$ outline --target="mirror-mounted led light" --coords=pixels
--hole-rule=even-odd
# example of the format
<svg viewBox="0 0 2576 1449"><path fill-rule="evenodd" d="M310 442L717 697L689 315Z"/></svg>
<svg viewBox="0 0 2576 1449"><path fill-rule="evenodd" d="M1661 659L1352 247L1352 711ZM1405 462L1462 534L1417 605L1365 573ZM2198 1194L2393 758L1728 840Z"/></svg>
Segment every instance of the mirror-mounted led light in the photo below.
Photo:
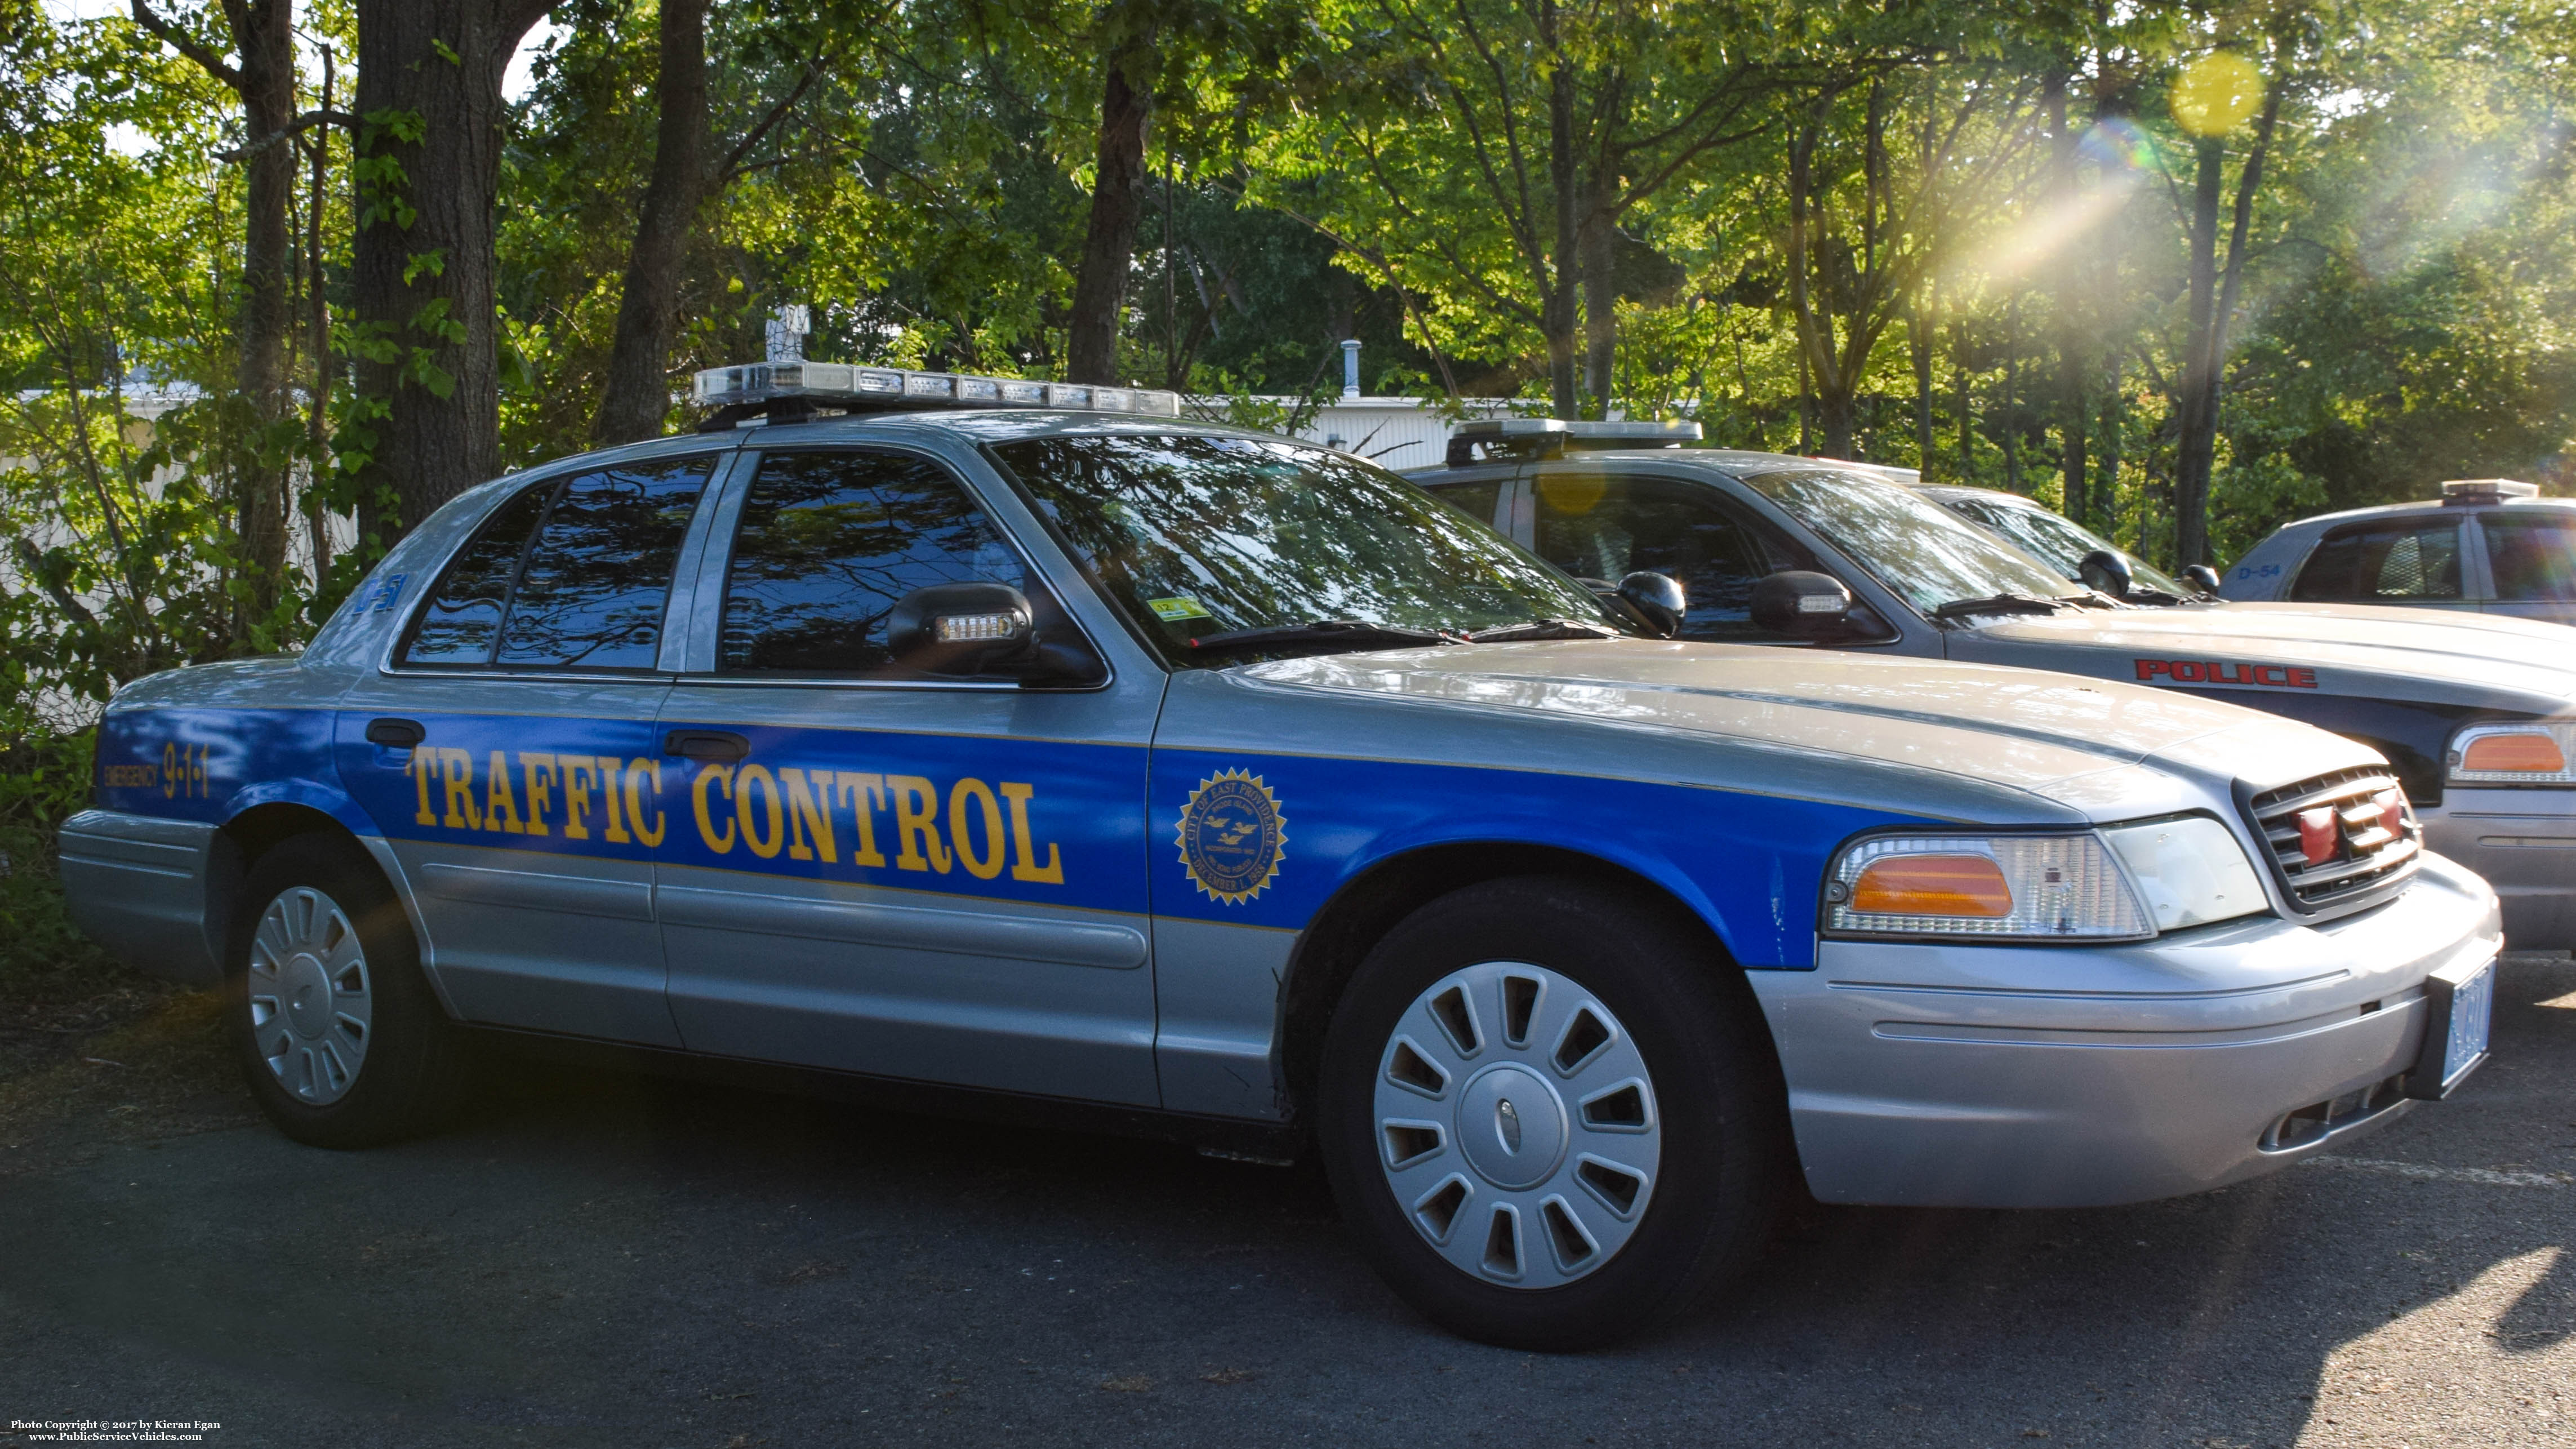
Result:
<svg viewBox="0 0 2576 1449"><path fill-rule="evenodd" d="M939 643L977 643L1010 639L1026 626L1026 619L1008 611L938 616L933 622L933 635Z"/></svg>
<svg viewBox="0 0 2576 1449"><path fill-rule="evenodd" d="M2576 721L2470 727L2454 737L2448 757L2450 782L2465 785L2559 786L2576 784L2576 770L2570 767L2571 757L2576 757Z"/></svg>

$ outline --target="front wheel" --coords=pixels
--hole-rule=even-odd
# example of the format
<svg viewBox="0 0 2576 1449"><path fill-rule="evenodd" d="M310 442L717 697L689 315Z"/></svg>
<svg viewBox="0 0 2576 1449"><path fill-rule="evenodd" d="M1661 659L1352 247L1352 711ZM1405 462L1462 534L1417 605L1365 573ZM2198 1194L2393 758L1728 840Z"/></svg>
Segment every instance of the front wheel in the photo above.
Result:
<svg viewBox="0 0 2576 1449"><path fill-rule="evenodd" d="M1527 877L1466 888L1424 906L1381 941L1360 966L1327 1034L1319 1107L1322 1154L1343 1211L1379 1272L1420 1312L1463 1336L1513 1347L1562 1350L1600 1346L1683 1313L1758 1251L1786 1176L1785 1124L1774 1057L1749 989L1700 932L1655 904L1581 882Z"/></svg>
<svg viewBox="0 0 2576 1449"><path fill-rule="evenodd" d="M380 875L348 847L321 835L290 838L260 858L247 874L227 958L227 1033L246 1083L267 1117L290 1138L312 1145L345 1148L373 1145L411 1134L431 1125L457 1096L463 1047L421 972L415 941L398 902Z"/></svg>

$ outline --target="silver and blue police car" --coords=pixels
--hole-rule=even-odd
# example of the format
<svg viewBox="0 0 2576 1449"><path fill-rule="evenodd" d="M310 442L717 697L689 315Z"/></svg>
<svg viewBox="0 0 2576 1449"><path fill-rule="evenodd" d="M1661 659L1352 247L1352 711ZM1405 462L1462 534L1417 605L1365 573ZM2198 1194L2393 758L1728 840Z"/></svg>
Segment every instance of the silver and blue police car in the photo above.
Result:
<svg viewBox="0 0 2576 1449"><path fill-rule="evenodd" d="M422 1128L467 1071L467 1042L495 1035L801 1073L818 1085L1142 1131L1263 1157L1318 1150L1359 1245L1408 1302L1462 1334L1538 1348L1597 1344L1682 1312L1755 1252L1786 1188L1845 1203L2035 1206L2115 1203L2215 1188L2296 1162L2448 1092L2484 1058L2500 918L2487 884L2434 853L2385 759L2339 736L2209 699L2019 669L1671 640L1671 581L1646 575L1606 597L1391 475L1334 452L1177 418L1169 396L808 364L721 370L701 379L711 430L569 459L480 486L417 527L301 655L177 670L128 685L101 723L96 803L62 831L62 878L83 924L147 971L224 987L232 1042L263 1109L299 1141L356 1147Z"/></svg>
<svg viewBox="0 0 2576 1449"><path fill-rule="evenodd" d="M2220 591L2229 599L2362 603L2504 615L2576 625L2576 499L2541 497L2535 484L2502 478L2444 481L2439 500L2351 510L2296 521L2275 531L2227 572Z"/></svg>
<svg viewBox="0 0 2576 1449"><path fill-rule="evenodd" d="M1973 498L1986 517L1960 512L1962 490L1926 489L1907 472L1838 461L1679 446L1698 437L1697 424L1516 419L1466 424L1446 465L1407 474L1571 573L1603 580L1652 569L1684 585L1683 638L2007 664L2093 676L2245 705L2307 722L2366 743L2388 759L2421 816L2431 847L2481 873L2503 894L2507 934L2520 949L2576 948L2576 631L2523 619L2316 602L2220 603L2204 584L2137 570L2115 550L2088 551L2068 570L2041 529L2045 511Z"/></svg>

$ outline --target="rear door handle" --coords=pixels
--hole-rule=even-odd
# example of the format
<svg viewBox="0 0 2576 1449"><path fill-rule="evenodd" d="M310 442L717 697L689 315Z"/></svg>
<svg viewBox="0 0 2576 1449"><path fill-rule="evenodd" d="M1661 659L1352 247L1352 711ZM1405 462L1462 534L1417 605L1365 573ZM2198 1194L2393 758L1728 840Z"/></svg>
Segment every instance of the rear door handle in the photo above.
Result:
<svg viewBox="0 0 2576 1449"><path fill-rule="evenodd" d="M425 727L412 720L397 718L379 718L370 722L366 728L364 737L373 744L392 749L410 749L418 746L426 739Z"/></svg>
<svg viewBox="0 0 2576 1449"><path fill-rule="evenodd" d="M678 730L668 733L664 743L664 755L700 761L731 762L746 758L750 752L749 741L743 736L732 732L705 730Z"/></svg>

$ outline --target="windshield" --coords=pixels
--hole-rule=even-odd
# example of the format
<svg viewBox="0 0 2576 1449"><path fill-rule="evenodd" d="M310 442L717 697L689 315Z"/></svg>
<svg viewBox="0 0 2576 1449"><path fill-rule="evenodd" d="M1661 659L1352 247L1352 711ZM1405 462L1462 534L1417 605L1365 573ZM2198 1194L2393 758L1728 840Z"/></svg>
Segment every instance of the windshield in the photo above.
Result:
<svg viewBox="0 0 2576 1449"><path fill-rule="evenodd" d="M2015 595L2044 599L2081 597L2085 592L2034 559L1903 486L1868 477L1829 470L1796 470L1754 475L1743 481L1827 540L1926 615L1955 602Z"/></svg>
<svg viewBox="0 0 2576 1449"><path fill-rule="evenodd" d="M1191 639L1346 620L1380 628L1461 633L1554 619L1627 632L1590 591L1470 518L1391 474L1337 453L1288 443L1213 436L1056 436L997 445L989 450L1013 473L1095 581L1175 663L1237 663L1243 653L1201 658L1190 651ZM1382 637L1354 632L1342 647L1390 647Z"/></svg>
<svg viewBox="0 0 2576 1449"><path fill-rule="evenodd" d="M1949 506L1977 523L1990 527L2072 579L2078 578L2081 559L2093 550L2106 550L2128 562L2135 587L2161 592L2178 599L2191 599L2198 593L2070 520L2043 508L2014 503L1997 502L1981 499L1955 499Z"/></svg>

